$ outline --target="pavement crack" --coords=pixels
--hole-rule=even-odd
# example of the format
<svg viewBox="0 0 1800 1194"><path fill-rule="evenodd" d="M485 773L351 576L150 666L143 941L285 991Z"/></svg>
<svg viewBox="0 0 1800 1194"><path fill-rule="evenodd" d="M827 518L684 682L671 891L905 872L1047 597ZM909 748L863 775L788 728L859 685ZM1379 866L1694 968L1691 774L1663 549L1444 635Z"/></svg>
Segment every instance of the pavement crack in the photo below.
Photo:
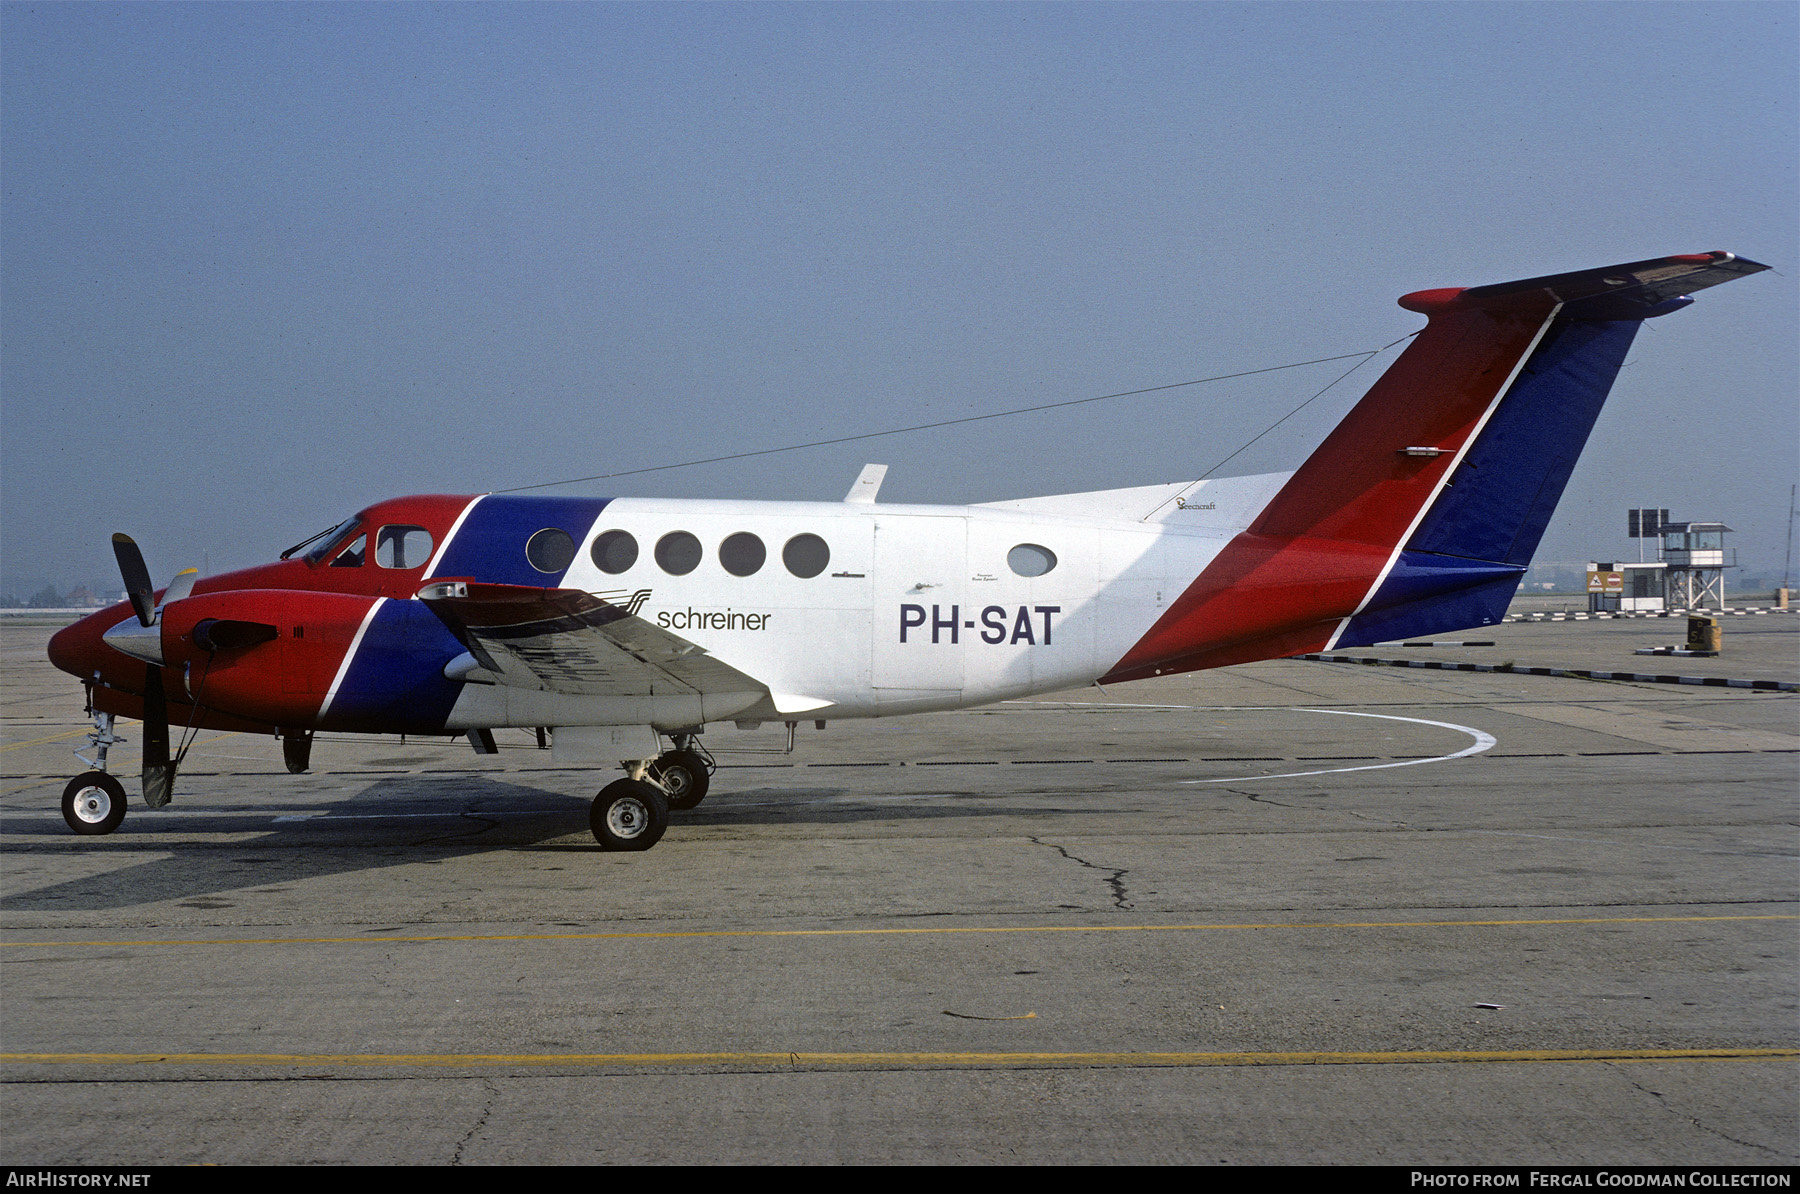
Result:
<svg viewBox="0 0 1800 1194"><path fill-rule="evenodd" d="M484 1077L480 1080L486 1092L481 1111L476 1121L457 1143L449 1164L453 1166L462 1164L464 1151L471 1140L487 1123L500 1092L498 1088L491 1079Z"/></svg>
<svg viewBox="0 0 1800 1194"><path fill-rule="evenodd" d="M1297 806L1273 800L1253 792L1228 787L1221 790L1244 797L1253 802L1268 804L1277 807L1292 808Z"/></svg>
<svg viewBox="0 0 1800 1194"><path fill-rule="evenodd" d="M1121 910L1132 910L1134 906L1127 897L1127 890L1123 882L1123 876L1129 873L1129 868L1111 868L1095 864L1072 854L1062 847L1053 843L1046 842L1035 836L1028 836L1028 840L1035 844L1048 847L1055 850L1064 858L1076 862L1083 867L1107 873L1105 881L1111 890L1114 906Z"/></svg>
<svg viewBox="0 0 1800 1194"><path fill-rule="evenodd" d="M500 828L502 823L498 818L472 810L465 810L457 814L459 829L440 833L426 835L410 843L414 846L423 846L441 843L462 841L481 836Z"/></svg>
<svg viewBox="0 0 1800 1194"><path fill-rule="evenodd" d="M1704 1122L1697 1117L1670 1106L1662 1093L1649 1087L1625 1074L1622 1068L1615 1064L1611 1067L1622 1074L1629 1085L1654 1099L1658 1107L1670 1114L1690 1124L1699 1131L1738 1145L1776 1156L1785 1156L1791 1158L1796 1155L1775 1147L1733 1136Z"/></svg>

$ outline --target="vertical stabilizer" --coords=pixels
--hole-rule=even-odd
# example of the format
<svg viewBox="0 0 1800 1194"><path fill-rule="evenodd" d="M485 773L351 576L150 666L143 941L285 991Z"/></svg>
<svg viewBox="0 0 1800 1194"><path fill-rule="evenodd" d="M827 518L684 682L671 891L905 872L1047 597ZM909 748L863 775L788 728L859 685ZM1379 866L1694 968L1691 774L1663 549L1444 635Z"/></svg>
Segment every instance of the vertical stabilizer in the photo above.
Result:
<svg viewBox="0 0 1800 1194"><path fill-rule="evenodd" d="M1428 325L1244 532L1235 538L1106 677L1115 681L1485 624L1502 614L1551 515L1641 321L1687 306L1688 293L1768 268L1725 252L1672 257L1477 288L1421 291L1402 297L1400 305L1428 316Z"/></svg>

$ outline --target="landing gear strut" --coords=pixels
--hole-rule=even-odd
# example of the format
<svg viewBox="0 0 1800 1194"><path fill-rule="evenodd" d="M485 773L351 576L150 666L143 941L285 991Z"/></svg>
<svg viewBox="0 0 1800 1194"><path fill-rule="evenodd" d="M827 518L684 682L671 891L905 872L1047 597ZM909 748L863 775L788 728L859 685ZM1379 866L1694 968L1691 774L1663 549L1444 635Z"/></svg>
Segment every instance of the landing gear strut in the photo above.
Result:
<svg viewBox="0 0 1800 1194"><path fill-rule="evenodd" d="M650 767L649 774L661 785L667 796L669 807L675 810L689 810L699 805L709 791L711 770L710 759L692 747L695 743L692 735L675 735L676 749L660 756Z"/></svg>

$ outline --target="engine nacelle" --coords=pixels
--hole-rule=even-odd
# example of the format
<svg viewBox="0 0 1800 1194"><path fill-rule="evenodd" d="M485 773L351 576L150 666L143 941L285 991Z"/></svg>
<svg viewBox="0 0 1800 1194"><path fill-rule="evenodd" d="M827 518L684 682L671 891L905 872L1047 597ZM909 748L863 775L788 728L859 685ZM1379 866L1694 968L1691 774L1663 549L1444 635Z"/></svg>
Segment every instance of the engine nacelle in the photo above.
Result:
<svg viewBox="0 0 1800 1194"><path fill-rule="evenodd" d="M285 726L313 726L322 704L374 602L370 597L295 590L236 590L188 597L163 608L161 625L166 687L174 699L186 698L218 711ZM256 626L273 627L273 635L257 631Z"/></svg>

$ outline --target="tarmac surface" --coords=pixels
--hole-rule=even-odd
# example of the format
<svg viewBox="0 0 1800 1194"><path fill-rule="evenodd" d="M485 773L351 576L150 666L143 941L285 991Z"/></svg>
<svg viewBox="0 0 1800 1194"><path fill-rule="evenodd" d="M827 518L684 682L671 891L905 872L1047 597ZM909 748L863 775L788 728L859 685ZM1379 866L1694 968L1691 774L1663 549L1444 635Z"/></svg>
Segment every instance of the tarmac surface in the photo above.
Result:
<svg viewBox="0 0 1800 1194"><path fill-rule="evenodd" d="M43 661L48 625L0 625L0 1139L8 1164L1085 1162L1792 1166L1800 1157L1800 698L1791 693L1280 661L893 721L803 725L792 756L778 727L706 736L720 764L711 795L647 854L601 853L587 828L587 802L610 775L556 768L525 732L501 732L499 756L476 757L464 742L320 737L308 775L287 775L273 740L202 731L166 810L134 806L116 835L75 837L57 809L85 731L79 686ZM1730 618L1722 658L1645 665L1631 650L1680 640L1679 620L1518 623L1442 638L1495 647L1370 648L1348 654L1800 680L1800 616ZM136 801L137 727L111 761Z"/></svg>

